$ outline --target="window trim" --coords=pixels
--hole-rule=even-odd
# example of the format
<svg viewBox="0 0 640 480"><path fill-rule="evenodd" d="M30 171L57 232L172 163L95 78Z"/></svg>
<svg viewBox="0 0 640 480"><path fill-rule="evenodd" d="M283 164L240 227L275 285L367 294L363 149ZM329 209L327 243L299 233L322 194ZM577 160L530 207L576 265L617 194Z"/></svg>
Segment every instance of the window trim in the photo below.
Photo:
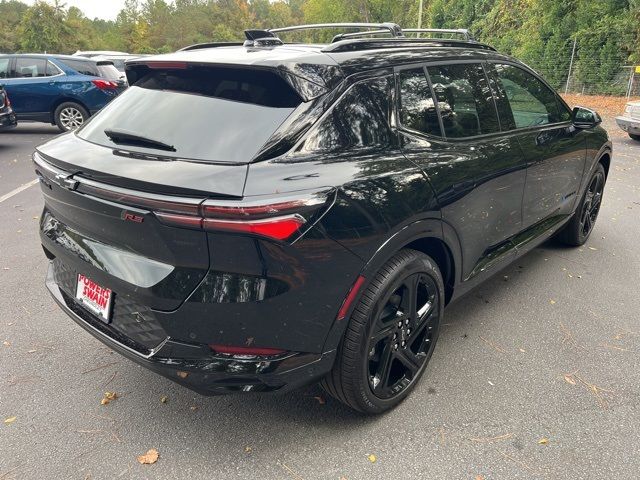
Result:
<svg viewBox="0 0 640 480"><path fill-rule="evenodd" d="M12 59L11 73L16 74L17 63L18 59L24 58L29 59L33 59L37 60L40 59L45 61L45 73L47 70L47 65L52 64L58 69L59 73L55 75L38 77L21 77L15 76L5 79L8 80L19 80L23 81L28 80L41 80L53 78L65 75L65 74L50 58L46 57L35 57L27 55L15 55Z"/></svg>
<svg viewBox="0 0 640 480"><path fill-rule="evenodd" d="M439 111L437 99L433 94L433 88L425 66L422 64L417 66L403 67L394 68L393 78L394 77L394 90L396 97L394 104L394 112L393 116L395 120L396 127L400 130L430 138L445 139L442 120ZM435 135L410 128L402 123L400 114L402 97L400 87L399 74L403 71L407 71L408 70L422 70L424 76L429 88L429 91L434 102L440 130L440 135Z"/></svg>

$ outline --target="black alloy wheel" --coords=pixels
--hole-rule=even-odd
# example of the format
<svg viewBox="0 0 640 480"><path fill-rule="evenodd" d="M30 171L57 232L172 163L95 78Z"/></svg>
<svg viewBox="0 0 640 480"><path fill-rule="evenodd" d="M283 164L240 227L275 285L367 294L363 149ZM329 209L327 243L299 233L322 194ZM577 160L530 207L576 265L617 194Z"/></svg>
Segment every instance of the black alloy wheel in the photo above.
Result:
<svg viewBox="0 0 640 480"><path fill-rule="evenodd" d="M354 409L367 414L381 413L396 406L411 392L424 372L436 344L444 306L444 289L442 277L435 261L425 254L414 250L403 249L387 261L364 289L352 314L333 369L321 382L321 386L331 395Z"/></svg>
<svg viewBox="0 0 640 480"><path fill-rule="evenodd" d="M384 399L392 398L410 385L419 375L434 347L434 334L437 330L438 322L438 294L435 282L431 277L421 273L415 273L405 278L400 286L388 296L378 316L368 342L368 376L370 388L377 397Z"/></svg>
<svg viewBox="0 0 640 480"><path fill-rule="evenodd" d="M558 235L558 239L565 244L573 246L581 246L587 241L593 230L601 207L606 179L606 174L603 165L599 163L596 168L589 181L581 202L577 207L573 217L561 231Z"/></svg>

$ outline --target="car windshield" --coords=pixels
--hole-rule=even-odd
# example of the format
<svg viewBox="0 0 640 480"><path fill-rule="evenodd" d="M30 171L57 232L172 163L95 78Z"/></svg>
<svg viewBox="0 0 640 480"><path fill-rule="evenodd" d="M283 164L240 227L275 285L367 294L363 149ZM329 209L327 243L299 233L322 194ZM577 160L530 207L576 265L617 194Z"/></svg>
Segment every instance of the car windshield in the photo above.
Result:
<svg viewBox="0 0 640 480"><path fill-rule="evenodd" d="M197 67L172 70L159 70L138 66L136 71L130 72L129 80L134 84L106 107L78 133L81 138L105 146L144 153L210 162L248 163L301 102L299 97L284 80L275 73L269 71L223 68ZM120 131L143 138L150 138L174 147L176 152L169 153L150 144L124 145L115 141L105 131Z"/></svg>

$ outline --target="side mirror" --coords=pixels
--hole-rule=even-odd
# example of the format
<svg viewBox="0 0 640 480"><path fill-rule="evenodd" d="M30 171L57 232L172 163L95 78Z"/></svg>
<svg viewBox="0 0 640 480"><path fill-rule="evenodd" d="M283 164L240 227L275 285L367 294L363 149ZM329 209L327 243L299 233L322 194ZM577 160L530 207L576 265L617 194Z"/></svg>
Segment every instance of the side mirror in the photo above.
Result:
<svg viewBox="0 0 640 480"><path fill-rule="evenodd" d="M576 128L583 129L587 129L595 127L600 124L602 120L599 114L595 111L586 107L576 106L572 112L572 120L573 124Z"/></svg>

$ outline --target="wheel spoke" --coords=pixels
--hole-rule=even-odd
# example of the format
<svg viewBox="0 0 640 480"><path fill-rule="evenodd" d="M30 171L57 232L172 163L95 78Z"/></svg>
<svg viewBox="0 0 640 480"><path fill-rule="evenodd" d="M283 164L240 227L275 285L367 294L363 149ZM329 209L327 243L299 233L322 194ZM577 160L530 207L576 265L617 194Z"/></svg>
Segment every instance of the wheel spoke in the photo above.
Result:
<svg viewBox="0 0 640 480"><path fill-rule="evenodd" d="M370 345L374 346L378 344L382 340L393 335L397 327L394 321L390 324L381 326L370 338Z"/></svg>
<svg viewBox="0 0 640 480"><path fill-rule="evenodd" d="M396 358L411 372L412 376L420 369L421 363L420 359L409 350L404 348L403 350L399 350L396 354Z"/></svg>
<svg viewBox="0 0 640 480"><path fill-rule="evenodd" d="M381 392L386 390L393 361L393 349L392 342L387 342L385 345L381 355L375 375L373 377L373 386L375 391Z"/></svg>

